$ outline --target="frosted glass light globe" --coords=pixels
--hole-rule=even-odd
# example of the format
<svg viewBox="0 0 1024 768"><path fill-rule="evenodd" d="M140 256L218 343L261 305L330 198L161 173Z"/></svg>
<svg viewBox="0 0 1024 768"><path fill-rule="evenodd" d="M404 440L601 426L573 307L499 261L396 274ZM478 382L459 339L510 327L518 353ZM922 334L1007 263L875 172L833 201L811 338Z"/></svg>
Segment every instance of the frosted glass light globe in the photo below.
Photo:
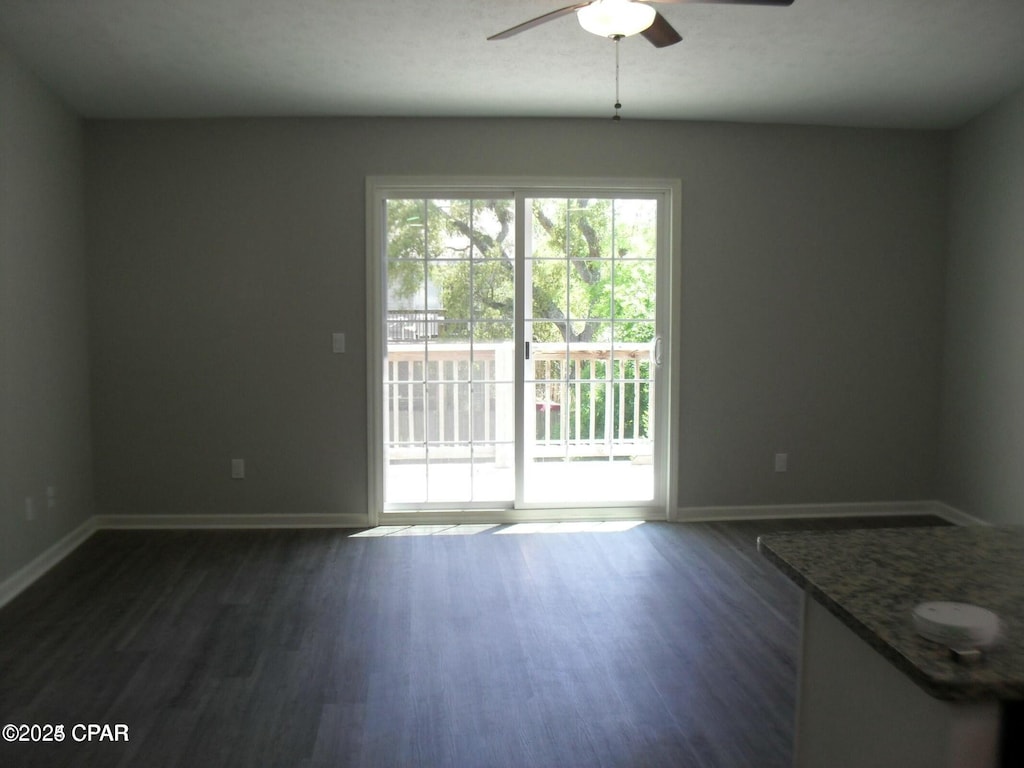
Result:
<svg viewBox="0 0 1024 768"><path fill-rule="evenodd" d="M603 37L629 36L638 34L652 25L657 12L649 5L631 0L597 0L591 4L577 10L578 21L584 30Z"/></svg>

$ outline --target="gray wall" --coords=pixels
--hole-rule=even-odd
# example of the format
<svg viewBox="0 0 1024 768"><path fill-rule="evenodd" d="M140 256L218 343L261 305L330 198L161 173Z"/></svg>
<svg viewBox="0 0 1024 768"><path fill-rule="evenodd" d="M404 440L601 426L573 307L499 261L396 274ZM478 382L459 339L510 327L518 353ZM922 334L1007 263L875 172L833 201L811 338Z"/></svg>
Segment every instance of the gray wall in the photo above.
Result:
<svg viewBox="0 0 1024 768"><path fill-rule="evenodd" d="M683 186L683 279L679 497L680 506L904 500L933 497L939 408L948 136L934 133L739 125L601 121L367 120L88 122L86 128L91 309L95 326L93 369L97 504L102 513L362 513L366 511L365 176L373 174L462 174L679 177ZM249 476L242 482L229 480L229 458L245 457ZM329 337L336 329L348 333L348 354L331 355ZM777 449L790 453L790 472L776 475L771 461Z"/></svg>
<svg viewBox="0 0 1024 768"><path fill-rule="evenodd" d="M1024 89L957 132L952 161L950 249L943 408L943 449L939 486L943 499L963 510L993 522L1024 524Z"/></svg>
<svg viewBox="0 0 1024 768"><path fill-rule="evenodd" d="M0 582L92 516L85 261L82 195L82 145L80 121L0 47L0 321L0 536ZM25 520L25 498L33 498L35 520ZM47 487L55 488L52 507L47 502Z"/></svg>

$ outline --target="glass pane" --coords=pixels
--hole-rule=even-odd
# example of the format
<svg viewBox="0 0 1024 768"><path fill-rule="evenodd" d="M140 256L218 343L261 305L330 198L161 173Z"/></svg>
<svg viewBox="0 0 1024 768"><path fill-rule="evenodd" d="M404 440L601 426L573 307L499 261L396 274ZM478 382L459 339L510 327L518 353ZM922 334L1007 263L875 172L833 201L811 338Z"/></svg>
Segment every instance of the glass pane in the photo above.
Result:
<svg viewBox="0 0 1024 768"><path fill-rule="evenodd" d="M614 316L618 319L630 319L651 320L655 317L656 265L654 261L638 261L618 260L614 266Z"/></svg>
<svg viewBox="0 0 1024 768"><path fill-rule="evenodd" d="M430 461L428 467L428 487L427 502L458 501L469 501L472 497L472 465L470 464L471 446L467 443L458 445L433 446L429 449Z"/></svg>
<svg viewBox="0 0 1024 768"><path fill-rule="evenodd" d="M430 347L427 369L427 381L448 384L463 382L468 382L470 375L470 344L446 343ZM438 351L442 347L444 351Z"/></svg>
<svg viewBox="0 0 1024 768"><path fill-rule="evenodd" d="M391 260L387 266L387 341L409 342L435 337L439 333L440 305L435 288L426 281L425 261L416 260Z"/></svg>
<svg viewBox="0 0 1024 768"><path fill-rule="evenodd" d="M485 321L474 323L472 329L474 344L474 348L487 349L514 347L514 325L512 321Z"/></svg>
<svg viewBox="0 0 1024 768"><path fill-rule="evenodd" d="M405 446L420 445L425 440L424 399L423 383L411 383L385 384L384 399L384 423L385 441L389 444Z"/></svg>
<svg viewBox="0 0 1024 768"><path fill-rule="evenodd" d="M563 199L537 199L532 201L531 229L533 253L526 254L528 258L533 257L539 258L550 257L564 259L566 252L567 201Z"/></svg>
<svg viewBox="0 0 1024 768"><path fill-rule="evenodd" d="M402 382L423 381L425 377L426 346L421 343L393 343L388 345L384 371L384 382Z"/></svg>
<svg viewBox="0 0 1024 768"><path fill-rule="evenodd" d="M615 322L613 329L613 340L616 345L620 344L639 343L652 343L655 338L655 322L627 321L625 322Z"/></svg>
<svg viewBox="0 0 1024 768"><path fill-rule="evenodd" d="M474 441L487 442L508 442L514 439L514 383L482 383L471 384L472 408L472 436Z"/></svg>
<svg viewBox="0 0 1024 768"><path fill-rule="evenodd" d="M406 445L386 445L385 450L385 497L389 502L402 503L415 503L426 499L427 478L426 471L426 448L421 445L417 447Z"/></svg>
<svg viewBox="0 0 1024 768"><path fill-rule="evenodd" d="M503 320L510 321L514 318L515 274L511 262L503 259L493 259L472 262L472 291L473 299L472 308L474 320Z"/></svg>
<svg viewBox="0 0 1024 768"><path fill-rule="evenodd" d="M443 443L467 441L471 433L471 414L470 385L466 383L457 383L450 380L432 382L425 385L426 405L425 414L426 440L432 443Z"/></svg>
<svg viewBox="0 0 1024 768"><path fill-rule="evenodd" d="M612 366L612 379L648 380L653 372L652 362L653 344L649 343L624 343L615 347Z"/></svg>
<svg viewBox="0 0 1024 768"><path fill-rule="evenodd" d="M472 330L471 324L461 323L444 323L441 337L435 340L431 340L427 347L427 352L432 362L437 362L442 360L446 362L457 361L465 363L466 374L460 378L468 378L469 363L473 346L472 341L468 337Z"/></svg>
<svg viewBox="0 0 1024 768"><path fill-rule="evenodd" d="M386 205L387 247L387 258L392 259L423 259L426 255L426 223L427 215L426 200L388 200Z"/></svg>
<svg viewBox="0 0 1024 768"><path fill-rule="evenodd" d="M429 309L438 313L445 320L451 322L458 321L465 322L472 318L469 298L470 272L470 261L432 260L427 262L426 279L426 292L430 299Z"/></svg>
<svg viewBox="0 0 1024 768"><path fill-rule="evenodd" d="M514 498L515 490L514 443L510 441L491 445L475 445L477 453L473 466L473 498L479 501L501 501Z"/></svg>
<svg viewBox="0 0 1024 768"><path fill-rule="evenodd" d="M428 258L432 260L441 259L452 259L457 260L468 259L471 254L472 239L470 235L472 231L470 219L471 200L443 200L437 199L428 201Z"/></svg>
<svg viewBox="0 0 1024 768"><path fill-rule="evenodd" d="M527 414L527 434L532 433L537 444L546 446L552 449L548 451L533 450L533 456L542 453L561 456L565 452L562 448L563 435L567 434L563 422L564 414L568 414L568 408L563 409L564 397L566 389L564 381L550 381L538 382L533 385L534 396L533 400L534 412L533 425L529 423L529 414Z"/></svg>
<svg viewBox="0 0 1024 768"><path fill-rule="evenodd" d="M651 427L650 377L653 372L652 362L653 344L624 342L616 346L612 366L613 389L615 402L614 433L617 440L622 441L618 454L627 454L632 458L651 455L650 433Z"/></svg>
<svg viewBox="0 0 1024 768"><path fill-rule="evenodd" d="M474 232L472 258L485 260L500 259L511 265L514 261L514 215L515 205L511 199L497 200L473 200L472 213L473 220L472 227Z"/></svg>
<svg viewBox="0 0 1024 768"><path fill-rule="evenodd" d="M605 457L594 456L583 458L559 458L535 457L528 460L524 470L525 477L524 496L527 501L574 504L585 504L589 502L639 502L654 499L653 468L649 458L641 457L634 459L624 457L611 460Z"/></svg>
<svg viewBox="0 0 1024 768"><path fill-rule="evenodd" d="M568 262L563 258L557 260L534 260L529 265L532 282L530 290L532 297L530 304L533 318L555 320L561 320L567 316L569 304L568 289Z"/></svg>
<svg viewBox="0 0 1024 768"><path fill-rule="evenodd" d="M621 199L614 201L614 225L615 251L613 255L617 259L655 259L657 246L657 201L649 199Z"/></svg>
<svg viewBox="0 0 1024 768"><path fill-rule="evenodd" d="M540 258L570 258L588 261L611 258L612 252L611 246L612 222L612 201L607 199L549 199L532 200L532 237L534 253L530 255Z"/></svg>
<svg viewBox="0 0 1024 768"><path fill-rule="evenodd" d="M510 380L514 379L514 346L510 344L504 345L484 342L482 343L474 343L472 364L470 370L470 379L475 382L492 381L499 379Z"/></svg>
<svg viewBox="0 0 1024 768"><path fill-rule="evenodd" d="M612 211L613 201L608 199L574 199L567 202L569 232L568 230L568 255L573 258L591 261L611 258Z"/></svg>
<svg viewBox="0 0 1024 768"><path fill-rule="evenodd" d="M468 323L447 322L442 325L442 332L438 338L429 340L425 345L427 358L426 377L427 381L468 381L470 377L471 343L468 337L471 327Z"/></svg>
<svg viewBox="0 0 1024 768"><path fill-rule="evenodd" d="M538 349L538 345L544 345L544 349L554 349L560 346L565 348L564 323L545 321L533 321L528 323L527 333L532 341L532 350Z"/></svg>
<svg viewBox="0 0 1024 768"><path fill-rule="evenodd" d="M570 319L587 321L611 318L612 282L613 269L610 261L595 261L591 262L573 261L569 270L569 293L568 312ZM585 330L581 327L575 331L580 335L585 335ZM581 326L586 324L574 323Z"/></svg>
<svg viewBox="0 0 1024 768"><path fill-rule="evenodd" d="M526 376L528 380L563 380L566 375L568 360L568 348L564 341L556 341L548 342L534 341L531 345L530 359L527 363L526 370Z"/></svg>

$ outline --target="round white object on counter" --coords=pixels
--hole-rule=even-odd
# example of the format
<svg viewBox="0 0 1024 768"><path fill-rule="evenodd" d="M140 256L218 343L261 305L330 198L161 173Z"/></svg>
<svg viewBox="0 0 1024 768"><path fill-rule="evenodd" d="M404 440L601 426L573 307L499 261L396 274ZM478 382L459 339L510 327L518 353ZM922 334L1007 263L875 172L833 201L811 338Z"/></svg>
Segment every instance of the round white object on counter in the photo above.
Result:
<svg viewBox="0 0 1024 768"><path fill-rule="evenodd" d="M965 603L940 601L920 603L912 611L915 628L919 634L928 639L950 647L959 649L984 648L994 643L998 636L1000 624L997 615L991 611L976 605Z"/></svg>

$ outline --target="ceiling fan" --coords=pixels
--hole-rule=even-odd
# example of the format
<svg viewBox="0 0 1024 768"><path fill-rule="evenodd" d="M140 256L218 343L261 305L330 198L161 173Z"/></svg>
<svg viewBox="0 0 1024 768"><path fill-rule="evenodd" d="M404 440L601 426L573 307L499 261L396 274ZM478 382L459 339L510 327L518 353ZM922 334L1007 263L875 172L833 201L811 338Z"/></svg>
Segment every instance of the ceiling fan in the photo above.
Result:
<svg viewBox="0 0 1024 768"><path fill-rule="evenodd" d="M512 27L487 38L491 40L505 39L573 12L576 12L579 23L587 31L603 37L620 38L640 33L657 48L666 47L679 42L682 38L666 19L647 3L672 3L739 4L769 6L790 6L794 0L589 0L561 8Z"/></svg>

